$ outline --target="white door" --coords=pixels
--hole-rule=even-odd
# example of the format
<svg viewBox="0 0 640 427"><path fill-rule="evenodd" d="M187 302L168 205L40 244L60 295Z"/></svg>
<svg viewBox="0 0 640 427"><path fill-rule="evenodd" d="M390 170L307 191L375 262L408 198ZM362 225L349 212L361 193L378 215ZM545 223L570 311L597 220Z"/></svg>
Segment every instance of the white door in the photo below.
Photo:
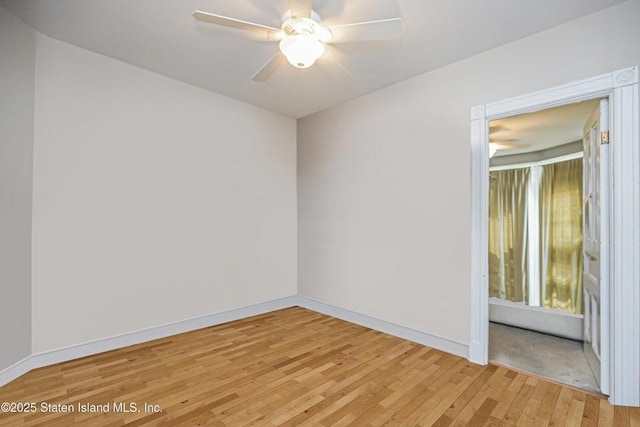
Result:
<svg viewBox="0 0 640 427"><path fill-rule="evenodd" d="M609 173L608 169L609 161L608 133L609 129L609 108L607 99L602 99L599 106L592 114L584 127L584 178L583 182L584 194L583 228L584 240L584 273L583 278L584 300L584 351L588 362L604 394L609 394L609 304L608 291L609 231Z"/></svg>

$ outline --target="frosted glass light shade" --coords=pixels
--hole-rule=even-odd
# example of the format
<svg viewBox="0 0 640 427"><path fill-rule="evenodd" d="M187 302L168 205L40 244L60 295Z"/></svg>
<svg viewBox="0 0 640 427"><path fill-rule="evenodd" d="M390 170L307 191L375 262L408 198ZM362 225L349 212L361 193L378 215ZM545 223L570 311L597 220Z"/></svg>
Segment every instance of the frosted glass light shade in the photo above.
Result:
<svg viewBox="0 0 640 427"><path fill-rule="evenodd" d="M298 68L307 68L313 65L318 58L324 53L324 45L318 39L306 34L295 35L287 36L281 40L279 45L280 49L287 59L289 63Z"/></svg>

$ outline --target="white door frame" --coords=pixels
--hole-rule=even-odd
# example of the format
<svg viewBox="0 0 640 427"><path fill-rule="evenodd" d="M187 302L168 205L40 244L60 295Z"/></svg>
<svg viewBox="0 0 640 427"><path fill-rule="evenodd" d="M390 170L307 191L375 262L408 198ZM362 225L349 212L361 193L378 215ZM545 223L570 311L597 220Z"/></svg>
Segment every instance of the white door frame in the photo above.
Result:
<svg viewBox="0 0 640 427"><path fill-rule="evenodd" d="M483 365L488 363L488 212L489 176L488 123L493 120L595 98L608 96L610 105L610 184L612 188L610 206L610 317L610 402L615 405L640 406L640 129L638 66L525 95L471 108L471 259L471 335L469 349L469 360Z"/></svg>

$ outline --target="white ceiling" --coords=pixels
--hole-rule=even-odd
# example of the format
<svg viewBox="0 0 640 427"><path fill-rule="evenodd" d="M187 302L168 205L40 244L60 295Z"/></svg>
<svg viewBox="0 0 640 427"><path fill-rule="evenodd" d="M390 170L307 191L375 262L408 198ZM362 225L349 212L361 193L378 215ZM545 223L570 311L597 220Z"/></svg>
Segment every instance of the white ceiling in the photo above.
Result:
<svg viewBox="0 0 640 427"><path fill-rule="evenodd" d="M344 64L353 74L352 79L325 61L303 70L288 66L280 70L266 83L251 82L250 78L277 50L277 43L245 39L241 31L198 23L190 16L194 9L198 9L277 27L281 26L279 17L289 8L285 0L1 0L0 4L46 35L146 69L292 117L299 118L375 90L618 3L624 0L321 0L315 0L314 9L328 24L356 22L401 16L405 23L405 37L400 41L341 44L340 48L345 55Z"/></svg>
<svg viewBox="0 0 640 427"><path fill-rule="evenodd" d="M596 99L577 103L571 104L535 112L492 121L489 128L490 136L490 142L496 143L501 149L496 152L496 156L519 154L538 151L580 140L583 135L583 129L591 114L598 106L600 100Z"/></svg>

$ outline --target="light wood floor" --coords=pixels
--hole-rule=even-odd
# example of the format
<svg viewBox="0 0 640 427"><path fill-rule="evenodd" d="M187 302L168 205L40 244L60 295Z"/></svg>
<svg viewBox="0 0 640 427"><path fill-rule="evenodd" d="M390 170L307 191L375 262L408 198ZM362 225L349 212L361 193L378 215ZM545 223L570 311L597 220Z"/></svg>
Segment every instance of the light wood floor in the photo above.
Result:
<svg viewBox="0 0 640 427"><path fill-rule="evenodd" d="M461 358L301 308L295 307L32 371L0 389L0 402L46 402L52 405L63 403L77 407L78 403L106 404L135 402L141 413L57 413L0 414L0 425L44 425L49 426L92 425L220 425L237 426L252 425L393 425L594 425L640 425L640 409L612 407L603 399L498 366L477 366ZM144 402L161 407L162 412L144 412Z"/></svg>

